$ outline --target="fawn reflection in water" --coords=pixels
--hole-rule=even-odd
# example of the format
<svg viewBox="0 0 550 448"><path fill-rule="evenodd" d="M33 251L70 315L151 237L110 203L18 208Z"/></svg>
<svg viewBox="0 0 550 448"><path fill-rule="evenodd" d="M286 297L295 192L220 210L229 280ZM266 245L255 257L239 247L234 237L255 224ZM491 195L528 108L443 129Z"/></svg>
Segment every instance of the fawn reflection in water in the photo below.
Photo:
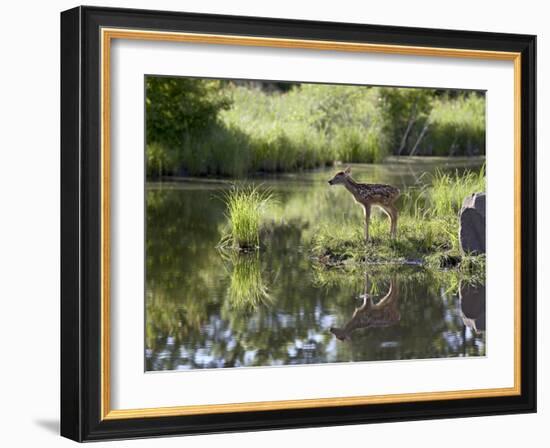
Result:
<svg viewBox="0 0 550 448"><path fill-rule="evenodd" d="M364 292L358 297L361 301L360 306L356 307L351 315L341 327L331 327L330 331L339 341L348 342L352 340L352 335L368 329L398 327L401 321L401 315L399 303L400 294L399 283L399 276L394 274L389 277L387 289L383 295L371 293L372 287L370 289L368 269L364 281ZM460 281L458 288L459 299L457 309L463 324L460 333L462 351L461 356L469 355L467 339L471 339L474 346L479 345L484 336L486 319L485 286L480 284L473 284ZM457 335L449 333L447 337L451 343L456 344ZM382 343L387 346L396 345L386 341ZM374 283L380 283L379 276Z"/></svg>
<svg viewBox="0 0 550 448"><path fill-rule="evenodd" d="M390 280L388 292L381 299L374 302L373 296L369 292L368 283L368 274L365 274L365 288L361 306L355 309L350 320L346 322L344 326L340 328L331 326L330 330L338 339L343 341L351 339L351 335L355 330L364 328L387 327L397 324L401 320L401 315L399 311L399 287L393 276Z"/></svg>

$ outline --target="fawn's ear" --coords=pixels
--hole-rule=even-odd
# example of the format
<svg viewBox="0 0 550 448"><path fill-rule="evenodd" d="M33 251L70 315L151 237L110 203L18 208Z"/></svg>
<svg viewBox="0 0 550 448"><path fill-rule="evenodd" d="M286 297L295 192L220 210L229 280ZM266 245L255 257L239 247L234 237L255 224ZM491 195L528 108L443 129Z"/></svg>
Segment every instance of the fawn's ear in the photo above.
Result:
<svg viewBox="0 0 550 448"><path fill-rule="evenodd" d="M348 166L344 171L344 174L348 175L351 174L351 167Z"/></svg>

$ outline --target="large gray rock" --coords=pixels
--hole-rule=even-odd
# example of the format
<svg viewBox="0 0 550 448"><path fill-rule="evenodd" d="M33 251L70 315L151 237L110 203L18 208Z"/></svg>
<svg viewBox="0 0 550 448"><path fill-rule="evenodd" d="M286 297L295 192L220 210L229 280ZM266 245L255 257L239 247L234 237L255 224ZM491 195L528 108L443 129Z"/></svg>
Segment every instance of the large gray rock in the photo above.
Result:
<svg viewBox="0 0 550 448"><path fill-rule="evenodd" d="M486 252L486 193L475 193L465 199L460 214L460 225L459 234L460 246L463 253L468 252L482 254Z"/></svg>
<svg viewBox="0 0 550 448"><path fill-rule="evenodd" d="M469 285L461 282L459 290L460 307L463 321L465 326L469 327L476 333L486 330L486 304L485 285Z"/></svg>

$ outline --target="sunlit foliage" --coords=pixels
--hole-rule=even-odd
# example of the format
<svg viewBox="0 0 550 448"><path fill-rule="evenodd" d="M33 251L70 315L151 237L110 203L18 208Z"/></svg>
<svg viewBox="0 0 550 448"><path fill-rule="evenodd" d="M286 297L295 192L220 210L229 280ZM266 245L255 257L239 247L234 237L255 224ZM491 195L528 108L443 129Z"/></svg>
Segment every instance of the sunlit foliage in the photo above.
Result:
<svg viewBox="0 0 550 448"><path fill-rule="evenodd" d="M330 165L337 161L348 163L374 163L383 161L388 155L469 155L485 154L485 99L483 93L411 88L395 88L316 84L288 84L288 88L281 88L285 83L274 84L271 89L262 88L263 84L188 78L146 77L147 173L151 178L165 175L242 177L255 173L290 172Z"/></svg>

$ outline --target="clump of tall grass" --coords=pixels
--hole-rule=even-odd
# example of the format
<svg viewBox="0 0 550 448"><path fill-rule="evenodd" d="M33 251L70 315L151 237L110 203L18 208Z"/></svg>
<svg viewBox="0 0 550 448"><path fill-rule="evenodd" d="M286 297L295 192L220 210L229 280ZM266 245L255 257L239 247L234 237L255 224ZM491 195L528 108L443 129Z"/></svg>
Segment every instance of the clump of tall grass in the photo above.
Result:
<svg viewBox="0 0 550 448"><path fill-rule="evenodd" d="M418 219L429 218L438 218L444 220L455 219L462 206L464 199L474 193L484 192L486 188L485 163L477 172L469 169L462 171L446 172L438 169L433 175L429 174L423 177L422 181L429 181L426 185L419 188L409 188L401 194L400 207L400 212L413 216Z"/></svg>
<svg viewBox="0 0 550 448"><path fill-rule="evenodd" d="M268 205L273 199L273 193L268 189L255 185L233 185L228 191L224 193L223 198L227 208L226 214L229 224L229 232L222 238L221 246L225 247L229 246L243 250L257 249L260 245L260 230L262 217Z"/></svg>
<svg viewBox="0 0 550 448"><path fill-rule="evenodd" d="M468 170L462 173L456 171L451 174L437 171L433 177L432 184L427 191L429 210L432 216L444 217L457 215L465 198L476 192L484 192L486 188L485 175L485 166L484 164L478 172Z"/></svg>
<svg viewBox="0 0 550 448"><path fill-rule="evenodd" d="M340 161L347 163L377 163L382 161L387 154L385 149L386 145L384 133L379 132L378 128L372 128L366 129L359 126L346 126L337 130L332 141L334 147Z"/></svg>

